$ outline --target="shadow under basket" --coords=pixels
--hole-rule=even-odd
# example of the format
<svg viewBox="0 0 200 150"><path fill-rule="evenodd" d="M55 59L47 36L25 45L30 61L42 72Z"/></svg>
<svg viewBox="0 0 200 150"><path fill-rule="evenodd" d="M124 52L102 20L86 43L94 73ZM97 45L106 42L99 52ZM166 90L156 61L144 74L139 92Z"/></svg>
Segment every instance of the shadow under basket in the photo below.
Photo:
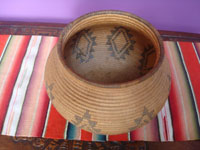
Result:
<svg viewBox="0 0 200 150"><path fill-rule="evenodd" d="M136 129L146 124L155 117L164 105L169 93L171 81L170 69L167 60L164 55L162 41L158 32L146 21L130 13L119 11L100 11L87 14L77 19L73 22L66 26L61 35L58 43L51 52L48 58L45 71L45 80L47 92L54 106L61 115L73 124L82 129L98 134L116 134L125 133Z"/></svg>

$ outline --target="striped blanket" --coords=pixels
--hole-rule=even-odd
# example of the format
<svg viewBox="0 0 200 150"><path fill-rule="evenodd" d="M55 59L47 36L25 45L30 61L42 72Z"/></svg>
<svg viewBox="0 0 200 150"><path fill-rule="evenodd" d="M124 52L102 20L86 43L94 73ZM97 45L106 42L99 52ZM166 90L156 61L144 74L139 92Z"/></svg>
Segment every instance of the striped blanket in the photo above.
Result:
<svg viewBox="0 0 200 150"><path fill-rule="evenodd" d="M0 35L0 132L2 135L21 136L36 137L57 138L74 140L113 141L143 140L148 141L174 141L193 140L200 139L200 116L199 118L200 102L200 43L184 42L164 42L165 53L169 60L172 74L172 83L169 97L165 105L158 115L150 123L143 127L131 132L118 135L96 135L80 129L75 126L63 118L56 110L49 100L45 88L44 81L44 71L47 58L50 51L58 41L58 37L38 36L24 36Z"/></svg>

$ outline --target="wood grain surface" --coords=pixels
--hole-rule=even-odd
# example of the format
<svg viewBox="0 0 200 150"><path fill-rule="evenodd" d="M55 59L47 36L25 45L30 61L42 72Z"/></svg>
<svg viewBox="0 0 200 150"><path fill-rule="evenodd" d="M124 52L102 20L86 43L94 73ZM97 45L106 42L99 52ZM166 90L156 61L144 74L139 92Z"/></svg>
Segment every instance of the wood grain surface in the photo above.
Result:
<svg viewBox="0 0 200 150"><path fill-rule="evenodd" d="M0 150L65 150L96 150L94 149L101 150L152 150L161 150L159 149L166 150L198 150L200 146L200 141L175 142L162 142L164 143L158 142L145 142L141 141L131 142L89 142L83 141L63 140L51 139L37 138L17 137L19 138L8 136L0 136Z"/></svg>

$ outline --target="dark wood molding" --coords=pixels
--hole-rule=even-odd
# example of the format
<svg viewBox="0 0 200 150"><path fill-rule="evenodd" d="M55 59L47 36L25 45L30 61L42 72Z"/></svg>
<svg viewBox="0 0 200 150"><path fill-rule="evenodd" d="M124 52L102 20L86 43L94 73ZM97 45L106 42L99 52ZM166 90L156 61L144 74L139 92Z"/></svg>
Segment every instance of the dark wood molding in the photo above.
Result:
<svg viewBox="0 0 200 150"><path fill-rule="evenodd" d="M121 142L91 142L87 141L69 140L60 139L60 140L56 139L40 138L20 137L2 136L1 134L0 139L0 150L14 150L12 149L19 150L50 150L48 149L55 150L65 150L63 149L71 150L75 150L73 149L80 150L97 150L95 149L104 150L110 149L119 150L125 150L123 149L132 150L161 150L159 149L166 150L195 150L199 149L200 145L200 141L175 142L147 142L141 141Z"/></svg>
<svg viewBox="0 0 200 150"><path fill-rule="evenodd" d="M62 140L64 139L57 140L59 139L36 138L20 137L0 136L0 150L14 150L12 149L19 150L35 150L33 149L42 150L89 150L93 150L97 149L101 150L105 150L109 149L118 150L128 149L147 150L147 146L146 142L90 142L74 140Z"/></svg>
<svg viewBox="0 0 200 150"><path fill-rule="evenodd" d="M199 42L200 40L200 34L193 33L179 32L169 31L159 30L159 34L160 32L161 36L163 39L163 40L167 41L165 40L170 41L184 41Z"/></svg>
<svg viewBox="0 0 200 150"><path fill-rule="evenodd" d="M62 30L67 24L49 23L39 23L21 22L1 22L0 20L0 34L4 34L21 35L38 35L55 36L59 36ZM159 30L159 34L160 33L163 40L174 41L187 41L200 42L200 34L193 33L179 32L169 31Z"/></svg>
<svg viewBox="0 0 200 150"><path fill-rule="evenodd" d="M63 29L66 25L67 24L63 24L47 23L37 23L19 22L0 22L0 34L4 34L21 35L38 35L55 36L59 36L59 35Z"/></svg>

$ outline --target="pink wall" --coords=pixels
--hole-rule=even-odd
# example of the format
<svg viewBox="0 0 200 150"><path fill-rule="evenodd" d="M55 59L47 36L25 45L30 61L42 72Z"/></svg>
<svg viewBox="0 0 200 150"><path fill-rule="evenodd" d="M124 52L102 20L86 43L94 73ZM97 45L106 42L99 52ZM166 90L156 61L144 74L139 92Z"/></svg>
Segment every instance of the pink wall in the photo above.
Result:
<svg viewBox="0 0 200 150"><path fill-rule="evenodd" d="M147 20L157 28L162 30L181 31L189 32L200 33L200 0L0 0L0 21L19 21L38 22L67 23L84 14L92 11L110 9L115 9L127 11L135 14Z"/></svg>

